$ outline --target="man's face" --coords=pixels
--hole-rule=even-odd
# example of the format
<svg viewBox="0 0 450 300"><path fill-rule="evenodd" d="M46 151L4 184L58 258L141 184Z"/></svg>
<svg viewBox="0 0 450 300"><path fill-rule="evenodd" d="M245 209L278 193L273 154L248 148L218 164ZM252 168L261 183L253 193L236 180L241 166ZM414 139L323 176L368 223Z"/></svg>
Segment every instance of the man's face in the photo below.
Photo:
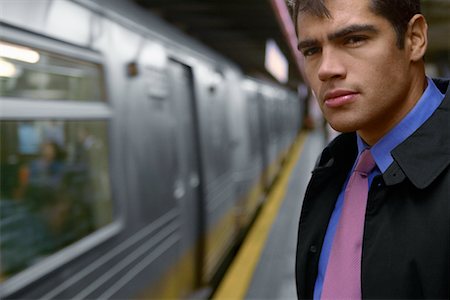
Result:
<svg viewBox="0 0 450 300"><path fill-rule="evenodd" d="M418 99L410 99L412 80L410 66L409 51L399 49L397 45L396 34L391 24L388 20L371 12L369 5L371 0L329 0L325 3L331 14L331 18L322 18L301 12L298 18L298 27L299 49L305 57L305 70L307 78L316 96L324 116L334 129L344 132L357 131L368 143L375 142L398 122L407 113L411 106L411 102Z"/></svg>

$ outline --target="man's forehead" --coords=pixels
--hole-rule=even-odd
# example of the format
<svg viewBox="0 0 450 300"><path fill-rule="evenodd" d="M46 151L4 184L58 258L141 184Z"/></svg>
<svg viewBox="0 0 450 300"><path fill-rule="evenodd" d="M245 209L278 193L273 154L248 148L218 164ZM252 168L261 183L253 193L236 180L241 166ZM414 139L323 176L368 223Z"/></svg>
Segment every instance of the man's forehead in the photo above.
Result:
<svg viewBox="0 0 450 300"><path fill-rule="evenodd" d="M326 1L326 4L331 3L326 7L329 11L328 15L319 16L306 10L307 11L299 11L297 18L297 30L298 36L308 35L320 31L326 31L330 33L340 28L344 28L353 24L359 24L364 22L369 17L375 17L369 7L368 1L362 0L349 0L345 1L339 0ZM344 3L341 5L337 5L340 3Z"/></svg>

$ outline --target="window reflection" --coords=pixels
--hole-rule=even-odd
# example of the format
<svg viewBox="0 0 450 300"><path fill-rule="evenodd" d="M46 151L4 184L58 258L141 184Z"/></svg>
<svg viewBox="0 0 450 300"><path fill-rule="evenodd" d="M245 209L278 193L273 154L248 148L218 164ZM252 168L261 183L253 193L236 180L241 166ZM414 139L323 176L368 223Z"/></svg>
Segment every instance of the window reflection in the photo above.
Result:
<svg viewBox="0 0 450 300"><path fill-rule="evenodd" d="M44 258L77 241L111 222L113 218L109 179L107 136L107 121L56 121L0 121L1 141L0 181L1 187L0 210L0 282Z"/></svg>
<svg viewBox="0 0 450 300"><path fill-rule="evenodd" d="M104 101L104 97L103 92L100 87L102 87L101 67L93 63L62 56L44 51L7 42L0 41L0 96L7 97L32 99L55 100Z"/></svg>

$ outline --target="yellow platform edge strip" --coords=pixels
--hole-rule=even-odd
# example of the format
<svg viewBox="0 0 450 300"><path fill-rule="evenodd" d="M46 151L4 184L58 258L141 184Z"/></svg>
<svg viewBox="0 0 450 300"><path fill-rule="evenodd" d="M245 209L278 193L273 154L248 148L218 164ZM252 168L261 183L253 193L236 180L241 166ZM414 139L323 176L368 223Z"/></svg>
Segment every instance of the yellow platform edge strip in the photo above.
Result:
<svg viewBox="0 0 450 300"><path fill-rule="evenodd" d="M212 298L217 300L230 299L235 300L244 299L263 250L271 228L277 216L285 195L290 176L299 158L302 151L307 134L303 132L298 136L291 154L280 177L268 196L267 201L263 207L261 212L251 229L241 247L236 257L233 261L227 273Z"/></svg>

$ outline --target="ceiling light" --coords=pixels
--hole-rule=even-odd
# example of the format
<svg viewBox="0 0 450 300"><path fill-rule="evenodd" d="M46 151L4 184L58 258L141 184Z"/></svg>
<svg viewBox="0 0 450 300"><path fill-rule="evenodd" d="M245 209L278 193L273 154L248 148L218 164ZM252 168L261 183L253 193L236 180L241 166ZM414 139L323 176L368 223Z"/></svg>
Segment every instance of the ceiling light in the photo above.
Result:
<svg viewBox="0 0 450 300"><path fill-rule="evenodd" d="M36 63L39 61L40 57L39 53L36 51L32 49L26 47L20 46L18 46L0 41L0 57L2 57L21 61L29 63Z"/></svg>
<svg viewBox="0 0 450 300"><path fill-rule="evenodd" d="M17 71L15 65L11 63L4 60L0 59L0 77L13 77L16 75Z"/></svg>

